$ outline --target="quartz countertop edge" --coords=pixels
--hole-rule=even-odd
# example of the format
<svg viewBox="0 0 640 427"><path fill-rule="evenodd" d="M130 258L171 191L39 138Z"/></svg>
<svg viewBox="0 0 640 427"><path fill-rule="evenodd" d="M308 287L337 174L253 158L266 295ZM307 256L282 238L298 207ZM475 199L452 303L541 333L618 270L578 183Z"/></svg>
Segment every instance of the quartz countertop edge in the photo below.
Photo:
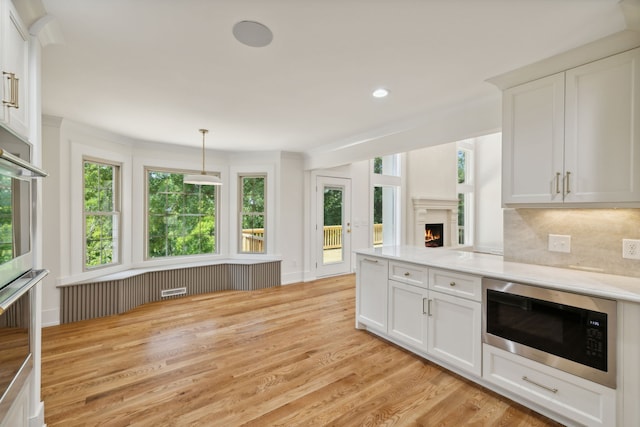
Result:
<svg viewBox="0 0 640 427"><path fill-rule="evenodd" d="M504 261L503 256L448 248L426 248L407 246L385 246L377 248L360 249L353 252L361 255L385 258L391 260L416 264L509 281L535 285L555 289L612 299L640 303L640 278L585 271L579 269L552 267L514 262Z"/></svg>

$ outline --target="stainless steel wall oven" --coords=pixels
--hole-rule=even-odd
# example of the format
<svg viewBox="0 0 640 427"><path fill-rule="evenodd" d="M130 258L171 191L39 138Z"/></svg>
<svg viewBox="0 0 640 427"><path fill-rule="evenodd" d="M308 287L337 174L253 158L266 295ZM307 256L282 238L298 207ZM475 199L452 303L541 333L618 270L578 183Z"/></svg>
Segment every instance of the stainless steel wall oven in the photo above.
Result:
<svg viewBox="0 0 640 427"><path fill-rule="evenodd" d="M616 388L616 343L617 305L616 301L523 284L483 278L483 342L612 388Z"/></svg>
<svg viewBox="0 0 640 427"><path fill-rule="evenodd" d="M0 424L28 378L33 366L32 350L33 340L32 333L33 287L47 275L47 270L34 270L32 253L33 249L32 232L34 200L32 196L33 178L47 176L44 172L30 163L31 146L15 137L0 128Z"/></svg>

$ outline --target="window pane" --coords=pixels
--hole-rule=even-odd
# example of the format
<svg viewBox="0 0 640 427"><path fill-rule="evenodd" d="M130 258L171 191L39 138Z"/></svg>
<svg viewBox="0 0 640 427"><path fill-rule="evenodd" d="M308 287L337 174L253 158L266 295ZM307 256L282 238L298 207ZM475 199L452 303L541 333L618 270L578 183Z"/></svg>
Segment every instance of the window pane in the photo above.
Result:
<svg viewBox="0 0 640 427"><path fill-rule="evenodd" d="M324 224L323 260L323 264L328 264L338 262L342 262L344 258L342 241L343 233L342 225L343 223L343 215L344 189L341 187L330 187L326 186L324 189Z"/></svg>
<svg viewBox="0 0 640 427"><path fill-rule="evenodd" d="M465 232L464 234L465 228L465 193L459 193L458 196L458 244L465 244Z"/></svg>
<svg viewBox="0 0 640 427"><path fill-rule="evenodd" d="M265 240L266 231L265 226L265 190L266 176L242 176L240 179L240 220L241 228L240 233L239 252L254 253L266 253Z"/></svg>
<svg viewBox="0 0 640 427"><path fill-rule="evenodd" d="M462 184L466 182L467 168L467 156L465 150L458 150L457 154L458 166L458 184Z"/></svg>
<svg viewBox="0 0 640 427"><path fill-rule="evenodd" d="M391 176L400 176L399 165L399 156L396 154L379 157L374 158L374 163L373 168L375 174L379 174Z"/></svg>
<svg viewBox="0 0 640 427"><path fill-rule="evenodd" d="M148 201L147 230L147 254L148 258L216 253L215 236L215 223L216 187L210 186L202 186L183 183L184 173L147 170Z"/></svg>
<svg viewBox="0 0 640 427"><path fill-rule="evenodd" d="M374 246L391 245L397 244L398 241L396 220L397 212L397 204L396 191L397 187L385 186L374 186L373 215L374 219L373 230L373 242Z"/></svg>
<svg viewBox="0 0 640 427"><path fill-rule="evenodd" d="M374 187L374 200L373 204L374 226L374 233L373 242L374 246L381 246L383 242L383 188L378 186Z"/></svg>
<svg viewBox="0 0 640 427"><path fill-rule="evenodd" d="M117 187L119 170L118 166L98 162L84 161L83 168L84 206L85 268L90 268L102 266L118 262L119 258L118 253L119 228L117 225L119 218L117 195L119 190Z"/></svg>

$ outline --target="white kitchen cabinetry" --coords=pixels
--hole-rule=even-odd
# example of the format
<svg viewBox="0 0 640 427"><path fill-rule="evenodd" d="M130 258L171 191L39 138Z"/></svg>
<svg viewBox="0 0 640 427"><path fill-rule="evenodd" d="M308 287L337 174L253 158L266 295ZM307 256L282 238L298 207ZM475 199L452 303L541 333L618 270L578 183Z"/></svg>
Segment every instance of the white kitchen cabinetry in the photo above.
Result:
<svg viewBox="0 0 640 427"><path fill-rule="evenodd" d="M430 291L428 306L428 329L427 333L428 341L427 352L451 365L480 377L482 368L481 341L481 303L437 292Z"/></svg>
<svg viewBox="0 0 640 427"><path fill-rule="evenodd" d="M388 335L397 342L436 358L441 361L477 376L481 376L481 281L479 277L436 269L429 269L422 266L392 261L389 265L388 328Z"/></svg>
<svg viewBox="0 0 640 427"><path fill-rule="evenodd" d="M562 415L573 421L589 426L616 426L616 390L608 388L525 358L485 344L484 349L484 361L483 376L485 380L552 411Z"/></svg>
<svg viewBox="0 0 640 427"><path fill-rule="evenodd" d="M503 96L503 204L602 203L640 203L640 91L640 48L613 56L505 90Z"/></svg>
<svg viewBox="0 0 640 427"><path fill-rule="evenodd" d="M408 345L418 350L427 352L427 315L428 293L427 289L416 286L410 285L389 279L389 311L388 334L397 341Z"/></svg>
<svg viewBox="0 0 640 427"><path fill-rule="evenodd" d="M1 48L0 61L0 68L2 72L2 86L1 90L2 104L2 113L0 113L0 123L28 140L29 136L28 90L29 86L29 35L15 8L10 0L0 0L0 44Z"/></svg>
<svg viewBox="0 0 640 427"><path fill-rule="evenodd" d="M387 282L388 268L388 260L367 256L357 255L357 262L356 291L356 327L360 327L364 325L368 328L386 334L387 332L387 304L388 286Z"/></svg>

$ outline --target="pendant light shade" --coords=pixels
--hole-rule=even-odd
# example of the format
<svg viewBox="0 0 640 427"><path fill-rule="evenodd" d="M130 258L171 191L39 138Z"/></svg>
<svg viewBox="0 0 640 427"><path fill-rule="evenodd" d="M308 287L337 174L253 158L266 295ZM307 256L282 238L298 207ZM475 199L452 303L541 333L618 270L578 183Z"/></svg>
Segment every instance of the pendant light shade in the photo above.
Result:
<svg viewBox="0 0 640 427"><path fill-rule="evenodd" d="M220 177L214 175L210 175L206 174L205 169L205 136L208 131L207 129L198 129L202 134L202 169L200 174L195 174L185 175L183 181L184 183L198 185L223 185Z"/></svg>

